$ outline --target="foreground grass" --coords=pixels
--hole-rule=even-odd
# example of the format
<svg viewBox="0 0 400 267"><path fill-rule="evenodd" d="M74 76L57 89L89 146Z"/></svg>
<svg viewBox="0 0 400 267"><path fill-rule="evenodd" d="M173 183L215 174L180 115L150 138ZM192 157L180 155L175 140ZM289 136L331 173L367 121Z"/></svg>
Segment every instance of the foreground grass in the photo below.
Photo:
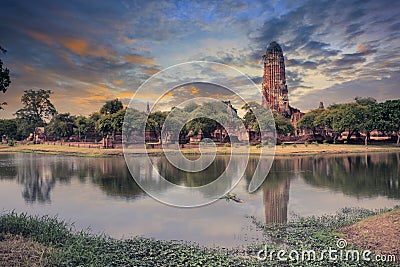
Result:
<svg viewBox="0 0 400 267"><path fill-rule="evenodd" d="M400 147L395 145L369 145L367 148L363 145L333 144L298 144L294 145L275 146L275 155L280 156L292 156L296 155L300 156L307 155L336 154L360 153L381 152L400 152ZM53 154L57 154L81 156L101 157L112 156L122 156L123 152L122 149L108 149L88 148L68 147L68 145L58 146L60 145L43 145L39 144L35 145L19 145L11 147L6 145L0 145L0 152L29 152ZM201 152L196 148L184 148L180 150L185 154L198 154ZM217 154L231 154L231 148L229 147L217 147ZM233 153L247 153L247 148L233 147ZM250 146L250 154L259 154L261 149L255 146ZM147 153L151 154L160 154L164 151L161 149L148 149ZM143 154L147 151L144 149L135 149L130 152L137 154Z"/></svg>
<svg viewBox="0 0 400 267"><path fill-rule="evenodd" d="M234 249L226 250L215 248L208 248L179 242L161 241L139 237L123 240L114 239L103 235L94 235L83 231L77 232L65 223L55 218L29 216L24 214L6 213L0 215L0 235L22 240L30 247L29 253L37 256L33 259L26 256L9 253L0 255L14 261L9 265L7 261L0 259L1 266L158 266L395 266L395 263L385 263L358 261L329 261L328 259L308 261L295 260L289 261L280 261L275 257L261 262L257 257L257 252L266 248L270 251L283 249L289 250L311 250L319 251L330 248L336 249L336 241L343 236L340 229L363 219L384 212L380 212L358 209L344 209L343 211L333 216L299 218L286 224L266 225L252 218L258 229L264 231L266 239L262 243L252 245L245 249ZM350 243L346 249L355 247Z"/></svg>
<svg viewBox="0 0 400 267"><path fill-rule="evenodd" d="M359 242L347 235L345 230L371 218L379 218L386 223L386 230L379 232L380 236L375 236L371 231L370 236L370 240L379 239L381 242L381 247L392 246L398 246L400 239L396 232L398 222L392 221L388 221L385 219L388 214L400 212L400 207L392 209L376 211L354 208L345 208L340 212L335 215L327 215L319 217L310 216L312 217L301 218L285 224L267 225L259 222L253 217L254 224L265 233L266 239L263 245L257 244L250 246L248 251L252 252L261 250L268 251L267 258L263 263L279 266L398 266L400 258L394 258L398 253L392 253L386 249L386 256L390 255L392 258L384 262L380 262L374 257L384 251L377 247L373 247L359 246ZM285 261L284 264L279 264L276 253L282 249L286 251L286 257L293 250L300 254L291 254L295 260L291 261ZM341 250L344 256L350 250L356 250L361 254L358 261L350 255L347 259L339 255ZM329 250L330 248L338 252L332 256L337 256L338 261L329 260L327 252L323 258L322 255L323 250ZM316 252L316 259L311 261L307 253L302 261L302 252L311 250ZM365 248L371 250L370 261L362 260L362 252ZM275 251L274 260L271 261L268 256L271 251ZM344 240L348 243L343 247L338 247L340 240ZM379 225L374 224L370 229L379 228ZM396 233L396 237L392 238L392 232Z"/></svg>
<svg viewBox="0 0 400 267"><path fill-rule="evenodd" d="M48 266L250 266L255 263L255 259L247 259L231 257L219 250L202 247L178 242L160 241L140 237L124 240L113 239L104 235L95 235L84 232L74 232L71 227L55 218L45 217L34 217L23 214L10 213L1 215L0 220L0 233L16 235L28 238L32 241L46 246L52 252L45 259L41 259L43 265ZM25 266L23 261L20 266Z"/></svg>

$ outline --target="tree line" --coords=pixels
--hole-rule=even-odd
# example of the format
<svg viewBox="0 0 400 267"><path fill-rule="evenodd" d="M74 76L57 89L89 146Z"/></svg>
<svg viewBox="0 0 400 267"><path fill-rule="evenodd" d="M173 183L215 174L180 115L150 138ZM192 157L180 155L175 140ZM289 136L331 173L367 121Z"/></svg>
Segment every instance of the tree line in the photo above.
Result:
<svg viewBox="0 0 400 267"><path fill-rule="evenodd" d="M142 129L153 132L156 137L161 139L162 131L166 118L171 115L166 131L170 130L183 121L189 120L180 131L180 138L184 137L190 133L197 134L201 130L205 136L211 136L216 129L224 130L223 124L238 125L241 121L249 129L258 130L258 123L252 110L248 104L242 107L247 113L240 119L235 108L227 102L216 102L199 104L191 103L183 108L171 108L175 112L167 111L156 111L149 114L133 109L127 110L119 99L108 100L98 111L92 113L88 116L75 116L68 113L59 113L51 102L50 97L52 93L50 90L38 89L40 90L26 90L21 98L22 108L16 111L14 119L0 119L0 135L13 140L24 140L33 133L37 127L44 127L47 138L55 140L65 140L73 138L74 141L99 140L108 135L114 137L116 133L124 131L127 135ZM289 134L295 131L289 120L274 112L275 126L280 134ZM262 107L255 103L251 103L253 109ZM124 116L130 122L124 124Z"/></svg>
<svg viewBox="0 0 400 267"><path fill-rule="evenodd" d="M366 134L365 144L370 140L370 132L377 130L389 136L394 132L397 136L397 145L400 141L400 99L396 100L389 100L379 103L374 99L369 97L364 98L356 97L354 102L339 104L334 104L326 108L320 108L312 110L304 115L298 123L296 128L303 129L310 129L314 135L322 132L327 129L333 131L335 141L343 132L348 131L347 141L350 141L351 137L361 132Z"/></svg>
<svg viewBox="0 0 400 267"><path fill-rule="evenodd" d="M50 98L52 91L41 89L39 90L26 90L21 98L22 108L15 113L16 118L0 120L0 135L13 140L24 140L39 127L44 127L47 137L53 140L92 141L98 141L107 135L115 138L115 134L124 132L128 136L134 132L144 129L153 132L156 138L162 139L163 126L166 132L179 125L184 121L188 121L180 131L180 138L185 138L189 133L196 134L201 130L204 136L212 136L216 130L224 130L224 125L238 126L242 122L248 130L260 132L259 122L268 125L269 121L263 122L257 119L254 111L263 107L256 103L245 104L242 108L245 112L244 118L239 117L235 108L228 102L215 102L199 104L191 103L182 108L173 108L169 111L156 111L149 114L133 109L127 110L119 99L108 100L99 110L87 116L75 116L68 113L58 113ZM333 136L336 140L344 131L348 131L347 140L358 133L364 132L369 140L371 131L378 130L389 135L395 132L398 137L398 144L400 137L400 100L390 100L380 103L372 98L356 98L354 103L334 104L327 108L320 108L312 110L304 115L297 124L296 128L291 124L290 120L273 110L273 122L278 135L293 135L296 130L307 129L318 135L329 128L334 134ZM165 121L170 114L168 125L163 125ZM125 116L129 123L124 123Z"/></svg>

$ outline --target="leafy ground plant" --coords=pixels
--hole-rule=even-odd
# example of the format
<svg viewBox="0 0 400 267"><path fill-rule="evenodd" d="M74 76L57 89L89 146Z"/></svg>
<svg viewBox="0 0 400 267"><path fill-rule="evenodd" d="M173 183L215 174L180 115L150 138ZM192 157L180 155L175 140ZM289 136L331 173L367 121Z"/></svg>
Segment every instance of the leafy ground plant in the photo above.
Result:
<svg viewBox="0 0 400 267"><path fill-rule="evenodd" d="M370 256L371 260L367 261L361 259L357 260L351 255L346 256L346 251L358 250L361 254L363 250L347 243L343 248L338 246L339 242L344 241L344 236L340 229L371 216L380 214L390 210L382 210L374 211L356 208L346 208L335 215L328 215L317 217L312 216L303 218L298 217L288 223L282 224L265 224L252 217L251 218L258 229L264 232L264 239L263 244L254 244L248 247L246 251L242 251L238 254L257 258L267 266L368 266L397 266L395 262L387 262L383 263L374 261L373 250ZM327 252L322 256L322 250L330 250L328 249L337 250L337 256L338 260L330 260ZM277 252L281 250L285 251L285 255L279 258L288 258L285 260L278 260ZM314 251L316 255L315 259L307 254L311 251ZM276 254L270 256L273 250ZM341 256L340 249L342 252L345 256ZM292 252L291 257L288 255ZM304 256L301 254L305 252Z"/></svg>
<svg viewBox="0 0 400 267"><path fill-rule="evenodd" d="M70 225L56 218L46 216L42 217L19 214L14 212L0 213L0 238L0 258L6 259L2 266L396 266L395 263L380 264L376 262L354 261L329 261L326 257L322 260L309 260L305 261L295 260L280 261L275 257L262 259L258 253L261 250L276 251L283 250L314 250L318 253L330 247L335 248L339 239L344 237L340 229L373 215L379 214L388 210L373 211L361 209L346 209L335 215L316 217L297 218L285 224L265 224L250 216L259 231L263 231L265 238L262 242L248 246L244 249L207 248L195 244L178 241L162 241L140 237L122 240L111 238L105 235L96 235L83 231L77 231ZM10 243L2 242L6 239L10 240L16 244L24 244L32 249L29 254L12 254L9 249ZM9 265L8 259L14 261ZM345 249L352 248L349 244Z"/></svg>
<svg viewBox="0 0 400 267"><path fill-rule="evenodd" d="M20 236L30 241L45 247L43 250L50 252L46 254L46 259L40 259L42 264L39 266L255 266L258 262L254 259L246 259L239 257L233 257L225 250L218 248L208 248L199 246L194 244L175 241L161 241L140 237L121 240L108 237L104 235L96 235L81 231L76 231L70 226L56 218L31 216L23 214L12 213L4 213L0 215L0 234ZM20 262L15 266L25 266L25 262Z"/></svg>

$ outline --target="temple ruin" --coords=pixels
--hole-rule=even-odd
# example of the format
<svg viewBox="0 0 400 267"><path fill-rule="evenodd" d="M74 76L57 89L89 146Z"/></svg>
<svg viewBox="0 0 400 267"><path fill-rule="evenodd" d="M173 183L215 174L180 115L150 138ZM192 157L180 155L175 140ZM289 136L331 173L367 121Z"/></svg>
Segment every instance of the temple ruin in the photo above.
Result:
<svg viewBox="0 0 400 267"><path fill-rule="evenodd" d="M303 113L299 110L290 106L288 96L288 89L286 83L286 79L284 58L282 49L279 44L274 41L270 43L263 58L264 62L264 68L262 88L262 92L264 97L262 105L276 111L286 117L291 119L291 122L295 125L301 117Z"/></svg>

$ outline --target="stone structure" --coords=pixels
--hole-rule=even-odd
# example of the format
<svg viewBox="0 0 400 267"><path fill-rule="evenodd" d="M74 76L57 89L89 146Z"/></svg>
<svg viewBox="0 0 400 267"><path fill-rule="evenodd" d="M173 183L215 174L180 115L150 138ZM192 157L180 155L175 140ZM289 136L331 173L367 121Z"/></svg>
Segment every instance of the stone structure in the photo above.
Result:
<svg viewBox="0 0 400 267"><path fill-rule="evenodd" d="M262 105L265 107L269 107L271 110L275 110L287 118L290 118L293 124L296 124L299 119L301 118L302 114L298 109L294 108L289 105L288 92L286 81L285 66L283 53L282 49L279 44L274 41L267 47L266 53L263 57L264 61L264 68L262 88L262 92L264 97Z"/></svg>

